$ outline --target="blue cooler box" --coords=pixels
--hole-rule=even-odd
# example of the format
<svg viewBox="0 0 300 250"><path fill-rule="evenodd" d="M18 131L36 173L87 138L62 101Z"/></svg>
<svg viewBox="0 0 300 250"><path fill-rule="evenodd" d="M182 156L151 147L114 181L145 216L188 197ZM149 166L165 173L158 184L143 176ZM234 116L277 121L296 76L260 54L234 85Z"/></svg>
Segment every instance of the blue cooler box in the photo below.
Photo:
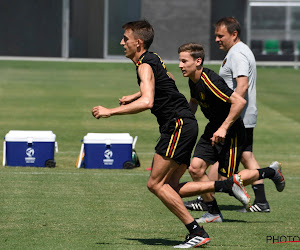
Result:
<svg viewBox="0 0 300 250"><path fill-rule="evenodd" d="M84 162L85 168L90 169L123 169L123 164L127 161L131 161L132 157L132 148L133 138L127 133L89 133L83 138L84 152Z"/></svg>
<svg viewBox="0 0 300 250"><path fill-rule="evenodd" d="M54 155L56 135L51 131L22 131L12 130L6 134L4 143L3 158L3 165L5 165L5 161L7 166L22 166L43 167L47 166L51 167L55 166Z"/></svg>

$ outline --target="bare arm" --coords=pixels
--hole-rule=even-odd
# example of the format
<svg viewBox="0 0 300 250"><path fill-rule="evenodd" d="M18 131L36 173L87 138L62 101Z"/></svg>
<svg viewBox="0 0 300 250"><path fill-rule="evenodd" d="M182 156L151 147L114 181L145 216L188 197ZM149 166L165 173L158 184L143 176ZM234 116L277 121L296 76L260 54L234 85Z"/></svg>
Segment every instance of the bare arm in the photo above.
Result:
<svg viewBox="0 0 300 250"><path fill-rule="evenodd" d="M140 91L136 93L131 95L125 96L123 96L123 97L119 99L119 104L121 105L125 105L132 102L141 97L141 91Z"/></svg>
<svg viewBox="0 0 300 250"><path fill-rule="evenodd" d="M126 105L122 105L118 107L109 109L101 106L97 106L92 109L92 113L94 117L98 119L102 117L107 118L114 115L118 115L133 114L141 112L145 110L153 108L155 88L155 81L153 72L151 67L147 64L143 64L138 67L138 73L141 81L140 84L140 97L134 101Z"/></svg>
<svg viewBox="0 0 300 250"><path fill-rule="evenodd" d="M228 130L232 125L239 117L246 103L245 99L235 92L233 92L228 101L229 102L231 103L231 107L228 116L218 130L214 133L212 139L211 137L212 143L214 147L214 143L223 142L224 142L225 137Z"/></svg>
<svg viewBox="0 0 300 250"><path fill-rule="evenodd" d="M194 115L196 112L198 107L198 103L196 99L194 98L190 98L190 100L189 105L192 112Z"/></svg>
<svg viewBox="0 0 300 250"><path fill-rule="evenodd" d="M248 90L249 85L248 78L247 76L240 76L236 78L237 86L235 90L238 94L244 98L245 98L246 94Z"/></svg>

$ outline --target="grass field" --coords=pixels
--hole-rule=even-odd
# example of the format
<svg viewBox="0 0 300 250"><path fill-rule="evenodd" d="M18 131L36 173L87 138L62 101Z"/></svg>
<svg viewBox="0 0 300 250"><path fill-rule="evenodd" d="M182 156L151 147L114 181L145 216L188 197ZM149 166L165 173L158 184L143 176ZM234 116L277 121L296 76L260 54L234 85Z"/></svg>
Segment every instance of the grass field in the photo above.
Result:
<svg viewBox="0 0 300 250"><path fill-rule="evenodd" d="M128 63L96 63L0 61L0 136L4 137L9 130L51 130L56 134L59 152L55 154L56 168L0 167L0 249L167 249L183 241L187 231L177 218L170 213L155 196L147 190L146 185L149 173L146 169L150 166L156 142L159 135L155 118L149 111L131 116L122 116L96 120L91 116L91 107L100 104L107 107L117 106L119 97L138 91L134 64ZM271 207L271 213L265 214L254 213L242 214L235 212L241 207L238 201L223 194L217 194L217 199L225 219L224 223L204 225L212 240L207 249L300 249L300 243L269 244L266 237L295 236L300 236L299 199L300 170L299 166L300 156L300 98L299 71L289 68L259 67L257 85L259 117L255 133L254 152L261 166L266 166L273 160L281 161L287 182L284 192L279 194L270 180L265 181L266 194ZM83 137L90 132L115 133L125 132L139 137L136 148L141 161L141 167L132 170L76 169L75 164ZM176 64L166 65L176 78L179 89L189 98L187 80L182 77ZM197 116L201 133L206 122L200 111ZM188 174L184 174L183 181L191 180ZM193 216L200 217L202 213L192 212ZM247 187L248 192L253 196L252 187ZM208 67L218 71L218 65Z"/></svg>

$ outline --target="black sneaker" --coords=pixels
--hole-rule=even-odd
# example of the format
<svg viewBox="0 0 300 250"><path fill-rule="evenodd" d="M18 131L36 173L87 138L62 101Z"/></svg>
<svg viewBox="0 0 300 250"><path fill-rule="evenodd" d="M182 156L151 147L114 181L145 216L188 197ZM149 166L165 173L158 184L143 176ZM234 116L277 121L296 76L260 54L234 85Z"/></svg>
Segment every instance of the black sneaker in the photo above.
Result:
<svg viewBox="0 0 300 250"><path fill-rule="evenodd" d="M186 237L185 241L181 244L175 246L172 248L192 248L201 247L204 245L209 243L210 241L209 235L204 231L205 232L201 237L200 234L188 234Z"/></svg>
<svg viewBox="0 0 300 250"><path fill-rule="evenodd" d="M193 211L208 211L208 207L207 206L204 202L202 197L200 195L197 199L190 201L184 202L185 207L190 210Z"/></svg>
<svg viewBox="0 0 300 250"><path fill-rule="evenodd" d="M270 207L268 203L267 202L265 203L255 203L251 206L249 207L249 211L248 211L244 208L243 208L239 210L236 211L239 212L244 212L242 213L251 212L270 212Z"/></svg>

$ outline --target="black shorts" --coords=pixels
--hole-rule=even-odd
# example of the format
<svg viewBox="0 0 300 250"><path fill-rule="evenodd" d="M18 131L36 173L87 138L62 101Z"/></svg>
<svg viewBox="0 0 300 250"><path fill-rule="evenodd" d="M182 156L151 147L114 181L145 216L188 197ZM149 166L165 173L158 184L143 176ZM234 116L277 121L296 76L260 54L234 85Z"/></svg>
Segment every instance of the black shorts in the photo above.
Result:
<svg viewBox="0 0 300 250"><path fill-rule="evenodd" d="M245 129L243 123L237 123L234 127L230 128L227 134L223 143L218 143L213 147L210 139L217 128L213 128L210 124L207 125L204 132L196 146L194 153L194 157L200 158L209 163L212 164L219 162L219 167L218 171L221 176L229 177L238 172L238 168L241 158L242 153L244 150L244 145L246 138L246 134Z"/></svg>
<svg viewBox="0 0 300 250"><path fill-rule="evenodd" d="M246 138L244 151L248 151L253 152L253 134L254 128L246 128Z"/></svg>
<svg viewBox="0 0 300 250"><path fill-rule="evenodd" d="M156 153L163 156L170 158L177 162L179 164L185 164L189 167L192 152L197 139L198 133L198 124L196 119L186 118L174 118L164 125L160 127L161 136L159 141L155 148Z"/></svg>

